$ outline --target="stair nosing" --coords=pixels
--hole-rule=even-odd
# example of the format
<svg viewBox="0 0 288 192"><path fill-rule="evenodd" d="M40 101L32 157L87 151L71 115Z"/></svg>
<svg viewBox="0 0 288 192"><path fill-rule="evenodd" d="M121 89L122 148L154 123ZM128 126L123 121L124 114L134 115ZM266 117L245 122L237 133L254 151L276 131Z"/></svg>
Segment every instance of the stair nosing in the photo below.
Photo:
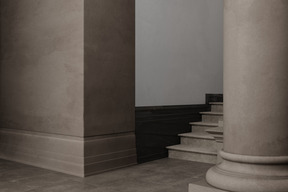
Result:
<svg viewBox="0 0 288 192"><path fill-rule="evenodd" d="M218 131L217 128L212 129L214 128L211 129L208 129L204 130L208 133L210 133L219 135L223 135L224 132L223 131L219 129Z"/></svg>
<svg viewBox="0 0 288 192"><path fill-rule="evenodd" d="M218 127L218 123L214 123L200 122L191 122L189 123L190 125L201 126L216 127Z"/></svg>
<svg viewBox="0 0 288 192"><path fill-rule="evenodd" d="M191 132L189 133L185 133L179 134L177 135L181 137L192 138L201 139L210 140L214 140L214 136L213 138L210 134L207 133L207 135L205 134L201 134L203 133L199 134Z"/></svg>

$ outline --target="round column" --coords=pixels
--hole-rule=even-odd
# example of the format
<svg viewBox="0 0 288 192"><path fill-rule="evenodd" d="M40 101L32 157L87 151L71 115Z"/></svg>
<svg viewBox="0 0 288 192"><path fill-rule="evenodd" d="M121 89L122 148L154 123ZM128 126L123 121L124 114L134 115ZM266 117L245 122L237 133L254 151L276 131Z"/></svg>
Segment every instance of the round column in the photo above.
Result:
<svg viewBox="0 0 288 192"><path fill-rule="evenodd" d="M220 154L224 161L208 171L206 177L208 183L218 188L230 191L239 192L288 192L288 0L224 0L224 121L224 146Z"/></svg>

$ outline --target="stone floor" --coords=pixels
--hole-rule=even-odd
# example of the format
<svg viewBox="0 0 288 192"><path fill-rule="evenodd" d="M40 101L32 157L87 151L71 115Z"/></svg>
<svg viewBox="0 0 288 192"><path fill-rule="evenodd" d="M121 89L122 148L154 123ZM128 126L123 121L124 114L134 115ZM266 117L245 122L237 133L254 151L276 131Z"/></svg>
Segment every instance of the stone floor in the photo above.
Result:
<svg viewBox="0 0 288 192"><path fill-rule="evenodd" d="M169 159L163 159L129 167L84 178L75 177L64 174L43 169L17 163L0 159L0 191L3 192L81 192L188 192L188 183L194 183L200 185L206 185L204 177L206 172L212 165L210 164Z"/></svg>

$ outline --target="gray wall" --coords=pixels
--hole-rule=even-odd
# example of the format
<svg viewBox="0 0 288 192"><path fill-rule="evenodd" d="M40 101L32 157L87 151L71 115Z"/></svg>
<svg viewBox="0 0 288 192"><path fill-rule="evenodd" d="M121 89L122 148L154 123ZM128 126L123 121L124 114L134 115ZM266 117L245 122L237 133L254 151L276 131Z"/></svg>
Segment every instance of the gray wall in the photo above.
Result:
<svg viewBox="0 0 288 192"><path fill-rule="evenodd" d="M83 64L84 59L83 42L83 27L84 23L83 4L83 0L17 0L1 0L1 48L1 83L0 87L1 91L1 98L0 102L1 108L1 128L20 129L48 133L56 133L79 136L83 135L83 97L84 93L83 76L84 69Z"/></svg>
<svg viewBox="0 0 288 192"><path fill-rule="evenodd" d="M223 25L223 4L222 0L136 0L136 106L172 105L189 104L201 104L205 102L205 93L222 93L223 47L222 41Z"/></svg>

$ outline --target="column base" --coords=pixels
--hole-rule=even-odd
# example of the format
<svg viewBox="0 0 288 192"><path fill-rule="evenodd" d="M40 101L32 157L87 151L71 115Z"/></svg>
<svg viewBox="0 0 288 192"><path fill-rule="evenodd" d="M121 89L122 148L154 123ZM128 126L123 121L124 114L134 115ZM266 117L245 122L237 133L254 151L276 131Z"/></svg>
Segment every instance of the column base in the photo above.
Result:
<svg viewBox="0 0 288 192"><path fill-rule="evenodd" d="M217 188L229 191L238 192L288 192L288 157L284 156L280 157L258 156L249 156L232 154L221 151L220 154L223 159L221 163L209 169L206 175L206 179L209 184Z"/></svg>

